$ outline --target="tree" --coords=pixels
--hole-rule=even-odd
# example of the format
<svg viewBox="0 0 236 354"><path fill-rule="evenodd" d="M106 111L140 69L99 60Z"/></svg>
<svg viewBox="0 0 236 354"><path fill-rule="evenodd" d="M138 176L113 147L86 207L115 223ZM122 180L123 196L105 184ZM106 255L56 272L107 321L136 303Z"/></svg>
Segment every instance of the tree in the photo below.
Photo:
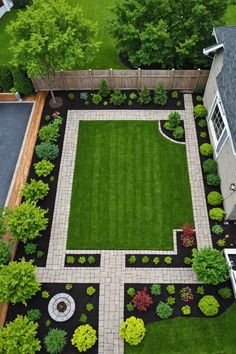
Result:
<svg viewBox="0 0 236 354"><path fill-rule="evenodd" d="M204 248L200 250L195 249L192 251L193 257L192 266L193 264L193 270L196 272L198 280L207 284L211 284L216 285L219 283L223 282L228 279L229 275L228 274L228 266L226 261L221 251L215 249L209 248Z"/></svg>
<svg viewBox="0 0 236 354"><path fill-rule="evenodd" d="M99 44L95 39L96 32L93 24L89 21L83 18L80 8L77 6L73 8L64 0L49 0L45 1L37 0L33 0L32 5L27 7L27 9L18 13L16 20L11 22L8 27L8 31L11 36L11 47L13 55L13 63L17 68L20 64L25 68L30 78L34 77L49 76L54 74L56 70L62 70L77 69L86 62L94 58L99 48Z"/></svg>
<svg viewBox="0 0 236 354"><path fill-rule="evenodd" d="M25 316L18 315L14 321L6 324L6 326L0 329L0 352L7 354L17 353L22 354L33 354L41 350L40 340L36 338L37 333L38 323L34 323L34 322L30 320Z"/></svg>
<svg viewBox="0 0 236 354"><path fill-rule="evenodd" d="M22 303L26 306L26 300L31 298L34 295L40 290L40 283L36 279L36 267L32 263L32 261L27 262L24 258L19 262L12 261L7 265L1 266L0 271L0 285L1 283L0 292L0 302L5 302L9 301L14 304L18 303Z"/></svg>
<svg viewBox="0 0 236 354"><path fill-rule="evenodd" d="M149 66L153 64L157 64L162 68L183 67L191 63L195 66L206 65L206 60L202 53L202 49L207 46L212 42L212 27L219 25L227 6L226 2L219 0L211 0L207 1L203 0L157 0L124 0L117 3L114 12L116 16L110 23L110 32L117 41L118 49L123 56L127 57L134 67L145 65Z"/></svg>
<svg viewBox="0 0 236 354"><path fill-rule="evenodd" d="M33 86L31 81L28 77L25 71L22 67L17 67L12 68L12 74L14 82L14 87L15 91L18 91L21 95L26 96L32 95L34 91Z"/></svg>
<svg viewBox="0 0 236 354"><path fill-rule="evenodd" d="M4 92L9 92L10 90L13 86L13 79L12 74L10 68L9 68L5 66L0 66L0 86Z"/></svg>

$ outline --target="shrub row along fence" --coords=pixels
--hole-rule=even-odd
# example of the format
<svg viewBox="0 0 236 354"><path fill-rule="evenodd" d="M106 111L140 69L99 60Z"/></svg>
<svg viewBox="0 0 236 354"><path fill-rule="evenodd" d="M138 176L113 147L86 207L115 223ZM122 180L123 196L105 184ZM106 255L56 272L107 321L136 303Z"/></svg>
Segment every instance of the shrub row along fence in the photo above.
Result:
<svg viewBox="0 0 236 354"><path fill-rule="evenodd" d="M162 81L167 90L178 90L186 92L193 92L197 85L204 85L205 87L209 74L209 70L159 70L140 70L142 69L134 70L90 70L68 71L64 71L56 72L54 76L50 79L45 77L37 79L33 78L32 80L34 87L37 91L60 90L91 90L98 89L102 79L106 79L110 87L111 88L128 89L132 90L139 89L144 86L148 87L150 89L154 89Z"/></svg>

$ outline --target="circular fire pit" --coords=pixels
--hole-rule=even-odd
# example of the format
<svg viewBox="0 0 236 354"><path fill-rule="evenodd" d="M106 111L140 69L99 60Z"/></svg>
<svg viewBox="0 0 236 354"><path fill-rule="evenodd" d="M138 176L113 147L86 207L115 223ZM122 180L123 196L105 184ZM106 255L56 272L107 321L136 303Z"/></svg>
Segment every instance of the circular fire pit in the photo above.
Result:
<svg viewBox="0 0 236 354"><path fill-rule="evenodd" d="M73 315L75 311L75 302L73 298L68 294L64 293L60 293L56 295L50 300L50 301L48 305L48 310L50 317L54 320L58 322L63 322L69 320Z"/></svg>

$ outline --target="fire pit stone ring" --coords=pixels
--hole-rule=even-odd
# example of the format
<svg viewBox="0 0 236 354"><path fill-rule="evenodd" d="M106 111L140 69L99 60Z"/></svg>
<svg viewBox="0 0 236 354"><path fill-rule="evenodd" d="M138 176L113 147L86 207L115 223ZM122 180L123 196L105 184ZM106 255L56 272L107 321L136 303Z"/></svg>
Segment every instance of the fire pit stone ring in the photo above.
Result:
<svg viewBox="0 0 236 354"><path fill-rule="evenodd" d="M69 320L73 315L75 311L75 302L73 298L68 294L66 293L59 293L52 297L52 298L49 302L48 307L48 311L51 318L57 322L63 322Z"/></svg>

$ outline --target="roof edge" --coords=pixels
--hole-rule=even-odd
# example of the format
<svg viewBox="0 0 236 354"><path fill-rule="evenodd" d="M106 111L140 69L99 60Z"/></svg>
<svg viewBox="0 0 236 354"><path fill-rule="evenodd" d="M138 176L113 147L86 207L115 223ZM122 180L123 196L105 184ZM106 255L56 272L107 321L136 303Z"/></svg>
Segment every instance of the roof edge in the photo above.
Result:
<svg viewBox="0 0 236 354"><path fill-rule="evenodd" d="M203 54L207 56L211 53L215 53L218 50L222 48L224 48L224 47L223 43L217 43L209 47L203 49Z"/></svg>

